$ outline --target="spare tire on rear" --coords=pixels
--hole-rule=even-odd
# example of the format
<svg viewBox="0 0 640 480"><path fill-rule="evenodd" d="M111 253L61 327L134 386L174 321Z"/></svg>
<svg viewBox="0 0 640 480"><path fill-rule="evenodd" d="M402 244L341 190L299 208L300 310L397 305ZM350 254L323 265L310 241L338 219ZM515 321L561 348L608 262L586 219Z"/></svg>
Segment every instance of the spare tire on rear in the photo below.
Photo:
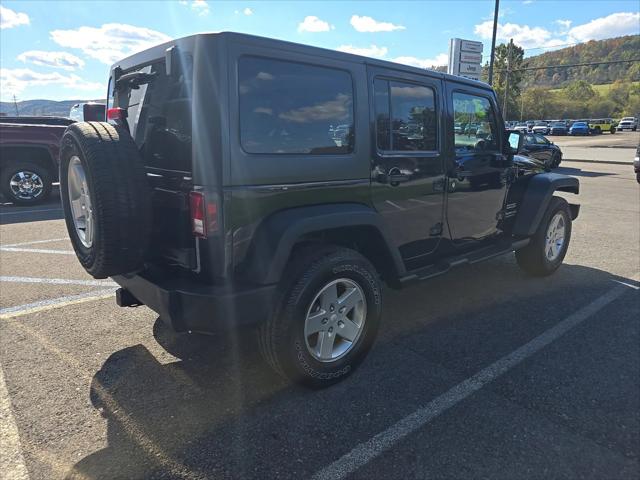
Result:
<svg viewBox="0 0 640 480"><path fill-rule="evenodd" d="M150 237L151 225L151 206L150 191L141 157L134 141L125 129L102 122L83 122L70 125L65 132L61 142L60 159L60 191L67 229L77 257L85 270L95 278L102 278L132 272L142 268Z"/></svg>

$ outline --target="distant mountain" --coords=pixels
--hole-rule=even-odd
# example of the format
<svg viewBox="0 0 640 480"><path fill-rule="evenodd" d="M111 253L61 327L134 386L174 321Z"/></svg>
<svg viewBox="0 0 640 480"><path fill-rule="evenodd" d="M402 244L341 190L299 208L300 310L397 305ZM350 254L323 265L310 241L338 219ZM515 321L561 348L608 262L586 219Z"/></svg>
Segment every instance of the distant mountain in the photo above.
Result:
<svg viewBox="0 0 640 480"><path fill-rule="evenodd" d="M526 58L523 66L530 67L537 67L622 60L640 59L640 35L627 36L588 42ZM576 80L584 80L592 84L606 84L613 83L619 80L626 81L640 81L640 61L626 63L540 70L534 70L526 73L523 82L525 86L552 87L557 88Z"/></svg>
<svg viewBox="0 0 640 480"><path fill-rule="evenodd" d="M74 104L83 102L94 101L104 103L104 100L72 100L56 101L41 99L36 100L29 100L17 102L18 114L24 116L68 116L71 108ZM13 102L0 102L0 114L11 116L16 116L16 109Z"/></svg>

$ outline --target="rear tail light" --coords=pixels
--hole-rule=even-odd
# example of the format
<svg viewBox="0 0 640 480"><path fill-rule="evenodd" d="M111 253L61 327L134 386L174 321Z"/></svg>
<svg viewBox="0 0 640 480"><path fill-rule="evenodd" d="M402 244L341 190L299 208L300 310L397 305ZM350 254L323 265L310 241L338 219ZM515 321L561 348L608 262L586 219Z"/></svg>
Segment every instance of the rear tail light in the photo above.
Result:
<svg viewBox="0 0 640 480"><path fill-rule="evenodd" d="M207 235L216 232L218 228L218 210L216 202L206 200L204 193L193 191L189 195L192 232L195 236L202 238L207 238Z"/></svg>
<svg viewBox="0 0 640 480"><path fill-rule="evenodd" d="M122 120L126 119L127 115L127 110L126 110L122 108L109 108L107 111L107 120Z"/></svg>

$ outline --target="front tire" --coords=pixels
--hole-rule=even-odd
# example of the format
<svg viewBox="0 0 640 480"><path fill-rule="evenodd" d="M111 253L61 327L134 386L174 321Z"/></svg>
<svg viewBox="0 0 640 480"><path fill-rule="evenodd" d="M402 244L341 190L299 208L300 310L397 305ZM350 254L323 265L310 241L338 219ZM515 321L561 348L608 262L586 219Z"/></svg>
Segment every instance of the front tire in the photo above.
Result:
<svg viewBox="0 0 640 480"><path fill-rule="evenodd" d="M570 240L572 227L571 215L568 203L562 198L553 196L544 216L530 242L526 247L516 251L516 258L519 266L528 273L535 276L546 276L555 272L561 265L566 254Z"/></svg>
<svg viewBox="0 0 640 480"><path fill-rule="evenodd" d="M281 305L274 314L259 330L259 343L264 357L276 372L291 380L313 388L324 388L344 379L363 361L375 340L380 320L382 305L381 285L376 271L369 261L357 252L346 248L330 246L299 249L283 276Z"/></svg>

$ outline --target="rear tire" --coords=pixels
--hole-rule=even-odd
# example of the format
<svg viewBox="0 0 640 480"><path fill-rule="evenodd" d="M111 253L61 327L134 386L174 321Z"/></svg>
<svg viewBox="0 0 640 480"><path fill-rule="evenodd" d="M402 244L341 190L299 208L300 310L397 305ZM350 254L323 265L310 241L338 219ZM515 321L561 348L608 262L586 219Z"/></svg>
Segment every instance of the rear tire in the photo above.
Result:
<svg viewBox="0 0 640 480"><path fill-rule="evenodd" d="M571 236L572 224L571 215L568 203L562 198L553 196L537 230L526 247L516 251L516 257L518 265L529 274L536 276L546 276L555 272L562 263L567 251ZM558 234L562 223L562 241Z"/></svg>
<svg viewBox="0 0 640 480"><path fill-rule="evenodd" d="M375 340L380 320L382 305L381 285L376 271L369 261L357 252L346 248L331 246L315 247L300 249L287 267L281 289L283 294L279 308L259 330L259 343L263 356L276 372L293 381L314 388L324 388L340 381L352 373L364 359ZM353 306L339 302L349 290L361 300ZM332 284L336 287L336 299L333 303L323 297L323 292L331 292ZM332 343L329 352L322 360L323 353L322 342L327 339ZM322 322L317 333L313 333L315 315L319 315L315 322ZM352 338L351 342L341 335L342 331ZM350 287L340 291L341 282Z"/></svg>
<svg viewBox="0 0 640 480"><path fill-rule="evenodd" d="M617 133L616 132L616 128L615 127L611 127L610 129L610 133L613 134Z"/></svg>
<svg viewBox="0 0 640 480"><path fill-rule="evenodd" d="M2 192L6 199L19 206L37 205L45 201L49 198L52 187L52 174L48 169L37 163L13 161L2 167L0 178L0 184Z"/></svg>
<svg viewBox="0 0 640 480"><path fill-rule="evenodd" d="M69 125L61 141L60 168L60 191L67 229L77 257L87 272L95 278L104 278L137 270L143 266L144 256L148 246L151 228L151 217L150 190L146 180L146 174L135 143L126 131L103 122L83 122Z"/></svg>

